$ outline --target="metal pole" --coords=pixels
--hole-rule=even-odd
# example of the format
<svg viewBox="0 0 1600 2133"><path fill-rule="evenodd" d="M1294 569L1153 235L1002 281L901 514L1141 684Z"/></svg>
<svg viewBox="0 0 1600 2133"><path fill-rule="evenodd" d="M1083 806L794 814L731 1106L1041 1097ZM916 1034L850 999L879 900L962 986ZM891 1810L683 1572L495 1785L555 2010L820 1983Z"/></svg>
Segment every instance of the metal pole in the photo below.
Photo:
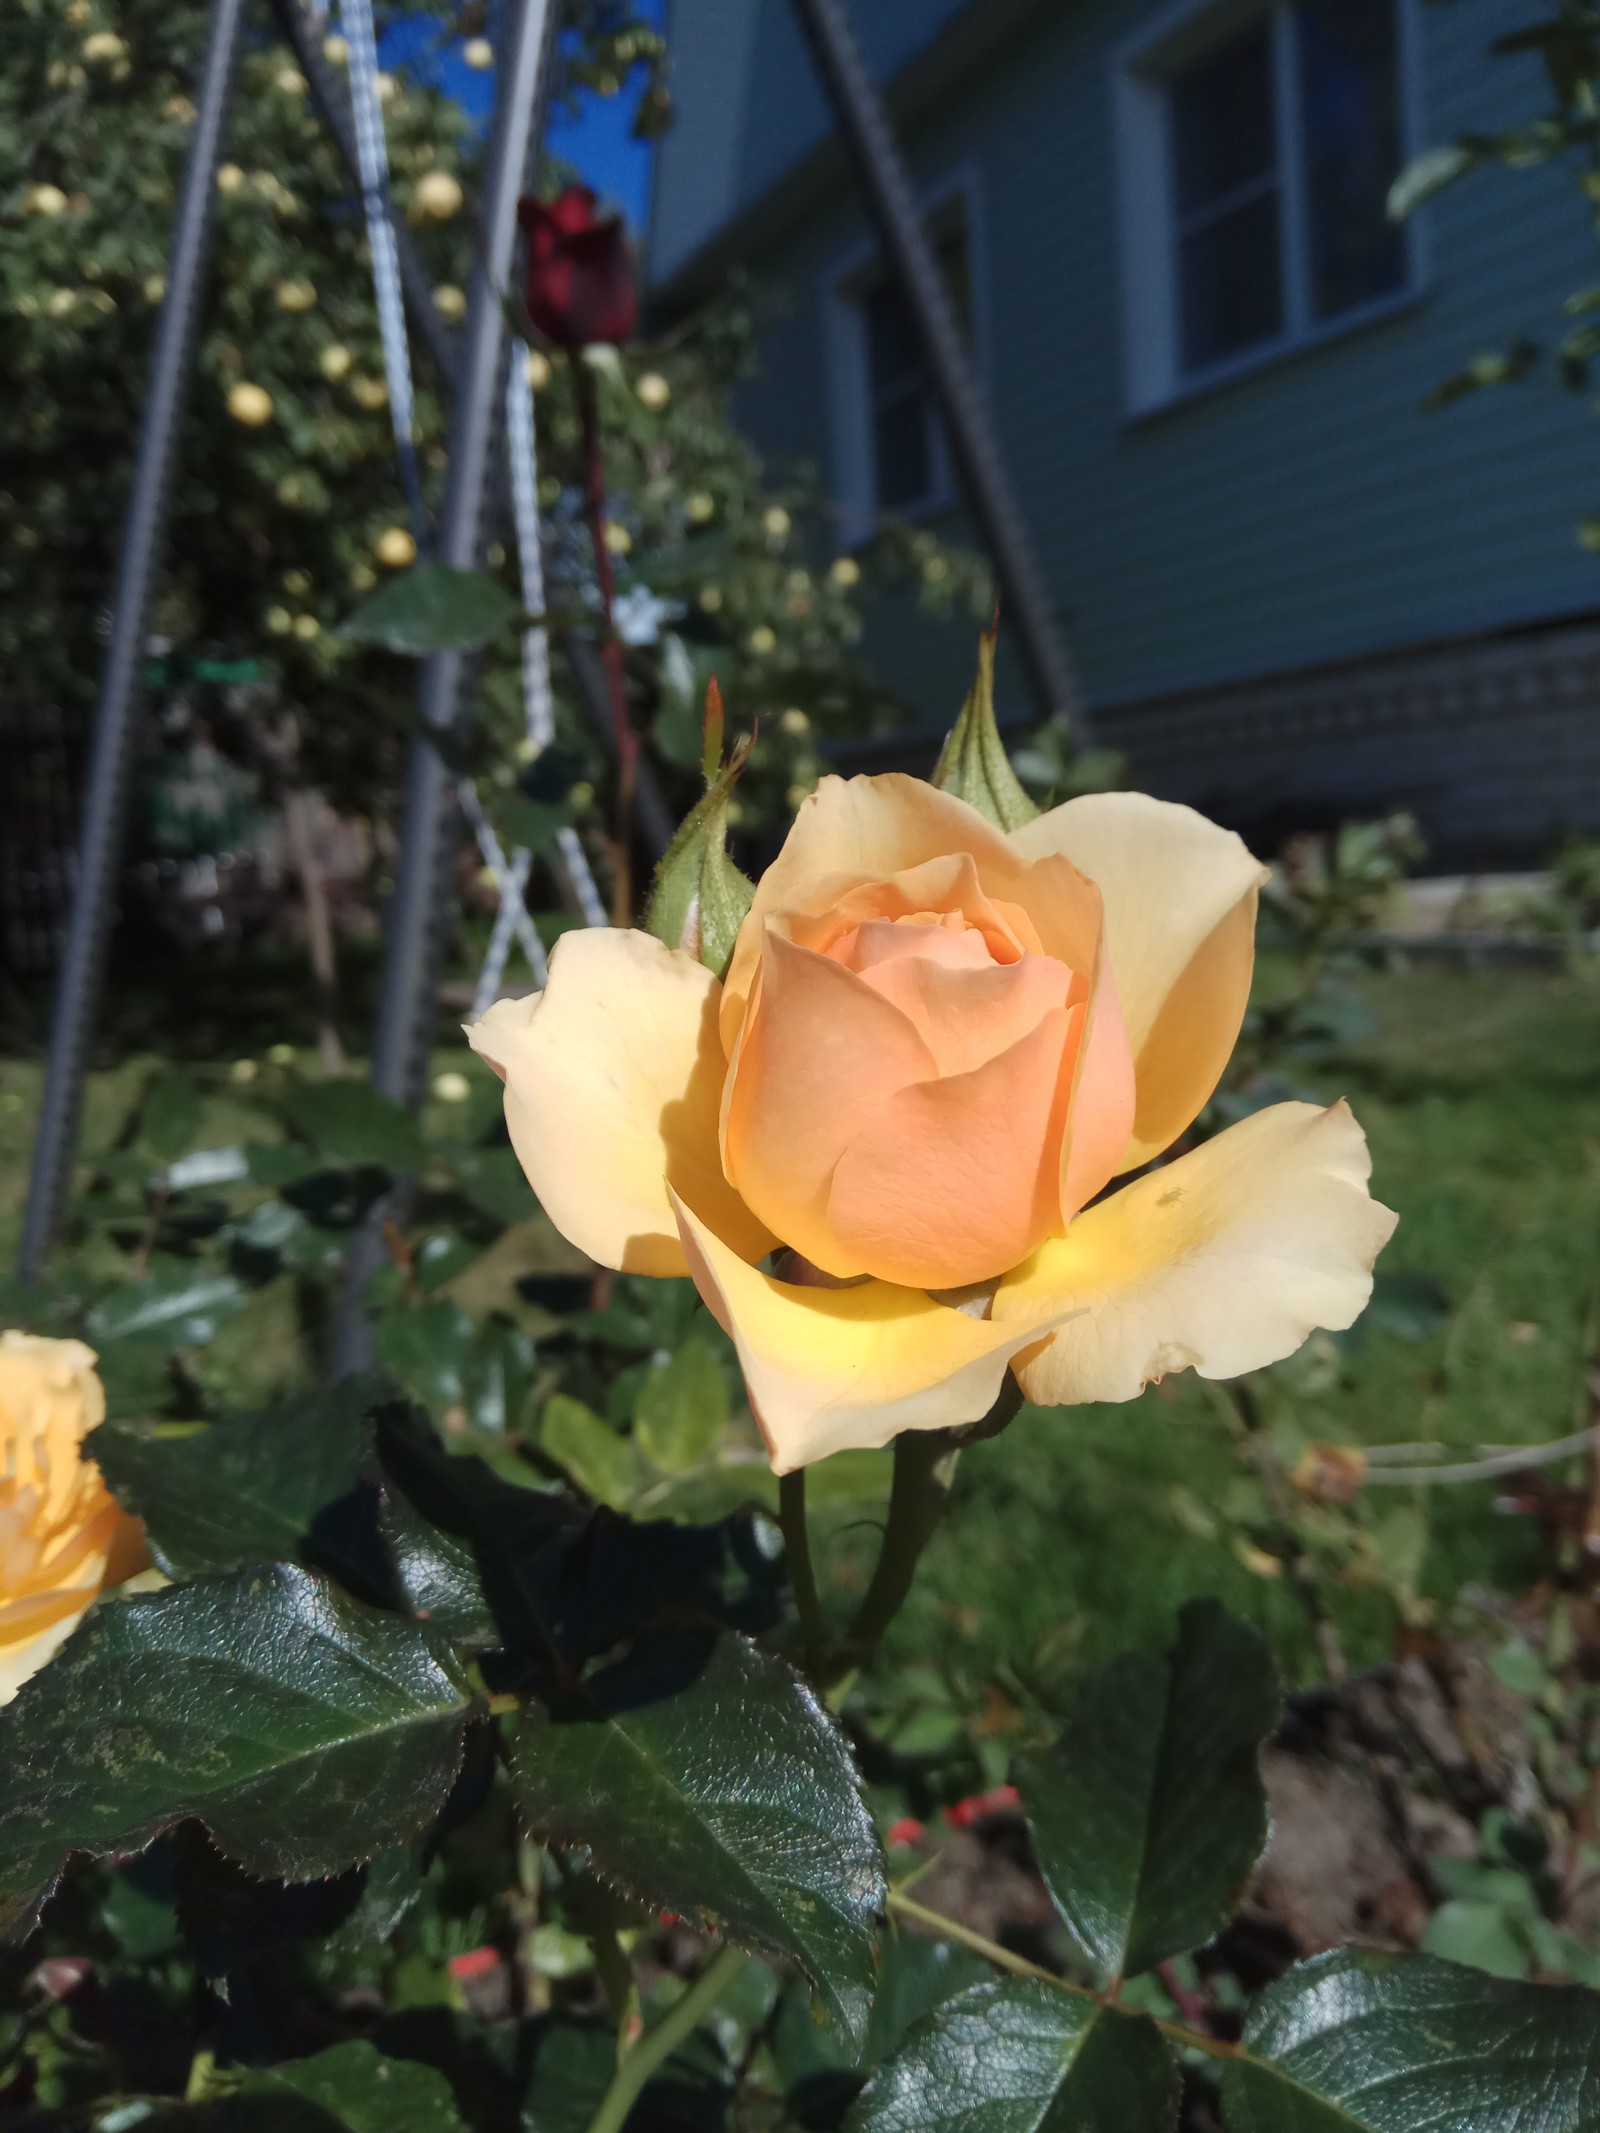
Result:
<svg viewBox="0 0 1600 2133"><path fill-rule="evenodd" d="M792 0L879 233L889 269L908 308L937 398L964 495L995 567L1007 623L1012 630L1042 715L1069 714L1080 742L1088 739L1088 723L1069 655L1002 461L997 437L974 381L956 320L879 95L859 52L842 0Z"/></svg>
<svg viewBox="0 0 1600 2133"><path fill-rule="evenodd" d="M436 551L437 561L460 570L476 566L490 487L489 458L499 416L504 323L501 294L510 271L519 193L526 168L552 11L549 0L509 0L492 138L485 167L482 242L472 280L451 422L448 471ZM379 1092L415 1109L424 1092L447 898L444 894L454 777L425 731L410 746L396 881L385 915L385 956L371 1080ZM349 1279L336 1347L336 1367L342 1374L366 1366L371 1338L361 1309L365 1287L382 1254L382 1203L352 1243ZM422 666L418 709L423 727L442 734L456 725L468 671L467 656L455 650L432 653Z"/></svg>
<svg viewBox="0 0 1600 2133"><path fill-rule="evenodd" d="M314 107L359 189L361 183L359 158L350 107L350 99L334 68L325 58L301 0L272 0L273 12L307 82ZM445 383L454 383L458 351L455 336L434 303L430 278L405 227L396 220L394 228L403 299L412 328L422 339Z"/></svg>
<svg viewBox="0 0 1600 2133"><path fill-rule="evenodd" d="M94 721L68 935L56 986L36 1143L17 1264L24 1278L35 1275L63 1210L76 1139L84 1070L101 989L124 844L130 777L138 732L139 684L150 604L170 500L177 433L183 414L212 220L218 164L245 0L214 0L199 89L197 115L180 195L136 464L120 552L112 619Z"/></svg>

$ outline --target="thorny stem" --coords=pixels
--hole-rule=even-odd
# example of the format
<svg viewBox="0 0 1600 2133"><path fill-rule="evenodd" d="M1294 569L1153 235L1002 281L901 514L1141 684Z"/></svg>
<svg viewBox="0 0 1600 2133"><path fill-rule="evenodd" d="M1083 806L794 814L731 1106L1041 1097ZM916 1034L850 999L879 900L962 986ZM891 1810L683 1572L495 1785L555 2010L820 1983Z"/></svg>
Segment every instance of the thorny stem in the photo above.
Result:
<svg viewBox="0 0 1600 2133"><path fill-rule="evenodd" d="M904 1895L899 1889L889 1890L888 1909L944 1939L964 1947L1013 1975L1040 1982L1070 1997L1089 2000L1103 2006L1111 2003L1111 1996L1102 1995L1031 1962L999 1944ZM1151 2017L1158 2029L1173 2043L1220 2060L1246 2056L1241 2046L1160 2017Z"/></svg>
<svg viewBox="0 0 1600 2133"><path fill-rule="evenodd" d="M592 368L579 357L575 364L585 477L585 517L593 551L603 622L602 656L609 687L617 750L617 790L612 924L627 927L631 918L631 842L639 747L629 719L625 688L622 645L615 631L613 615L615 581L610 551L605 541L605 475L596 386Z"/></svg>
<svg viewBox="0 0 1600 2133"><path fill-rule="evenodd" d="M748 1960L743 1951L729 1946L720 1952L666 2013L621 2055L612 2081L589 2125L588 2133L621 2133L633 2106L654 2073L688 2037L734 1982Z"/></svg>
<svg viewBox="0 0 1600 2133"><path fill-rule="evenodd" d="M822 1675L826 1638L810 1545L806 1511L806 1476L803 1468L779 1477L779 1516L791 1583L799 1619L806 1673L816 1680Z"/></svg>

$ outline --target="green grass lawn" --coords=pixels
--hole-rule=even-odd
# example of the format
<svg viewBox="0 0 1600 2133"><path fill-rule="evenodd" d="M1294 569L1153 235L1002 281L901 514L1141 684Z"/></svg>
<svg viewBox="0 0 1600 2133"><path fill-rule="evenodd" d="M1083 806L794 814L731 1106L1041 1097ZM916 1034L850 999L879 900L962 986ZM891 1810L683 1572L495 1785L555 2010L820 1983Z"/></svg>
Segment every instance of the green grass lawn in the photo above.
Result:
<svg viewBox="0 0 1600 2133"><path fill-rule="evenodd" d="M1434 1438L1453 1444L1546 1442L1576 1426L1586 1323L1600 1262L1600 984L1523 970L1469 975L1416 969L1361 980L1379 1025L1374 1038L1295 1074L1312 1092L1349 1097L1373 1142L1375 1189L1403 1218L1383 1267L1433 1278L1449 1300L1449 1317L1419 1339L1379 1325L1341 1352L1325 1341L1259 1380L1264 1411L1289 1464L1301 1439L1366 1444ZM956 1509L931 1548L923 1579L890 1647L902 1660L929 1659L970 1685L1001 1677L1018 1653L1042 1684L1063 1660L1164 1636L1177 1604L1195 1593L1214 1592L1267 1626L1293 1669L1314 1668L1304 1608L1288 1581L1243 1542L1254 1497L1230 1421L1214 1393L1186 1374L1121 1407L1024 1413L1005 1435L962 1455ZM1363 1532L1378 1561L1439 1602L1476 1583L1514 1588L1537 1569L1536 1539L1527 1521L1496 1515L1491 1483L1453 1488L1367 1491L1353 1513L1328 1514ZM306 1375L308 1360L281 1284L196 1357L197 1377L220 1406L255 1405ZM40 1071L36 1060L0 1061L0 1261L10 1266L22 1203ZM144 1051L90 1077L82 1138L86 1155L110 1146L159 1061ZM1353 1664L1382 1655L1391 1642L1397 1609L1377 1584L1335 1585L1332 1608ZM198 1141L226 1141L260 1129L223 1061L195 1071L205 1096ZM866 1504L835 1512L823 1549L824 1576L860 1577L876 1512Z"/></svg>

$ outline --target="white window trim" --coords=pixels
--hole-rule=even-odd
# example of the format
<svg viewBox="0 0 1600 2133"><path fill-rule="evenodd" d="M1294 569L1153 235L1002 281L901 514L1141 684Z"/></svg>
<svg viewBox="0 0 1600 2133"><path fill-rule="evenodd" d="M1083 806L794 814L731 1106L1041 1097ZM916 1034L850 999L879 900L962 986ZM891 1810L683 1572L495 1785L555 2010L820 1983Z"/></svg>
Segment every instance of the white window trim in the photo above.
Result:
<svg viewBox="0 0 1600 2133"><path fill-rule="evenodd" d="M882 266L881 248L871 236L859 238L829 260L821 275L821 306L825 327L831 489L837 515L837 537L842 550L858 547L871 538L879 519L867 331L861 298L865 286ZM979 174L970 162L950 170L920 192L919 205L926 220L959 200L965 225L972 313L971 357L980 385L988 372L986 262ZM959 497L942 430L935 429L933 487L917 504L897 507L897 515L911 521L923 520L953 506Z"/></svg>
<svg viewBox="0 0 1600 2133"><path fill-rule="evenodd" d="M1294 49L1287 16L1293 0L1181 0L1116 48L1111 57L1125 394L1128 414L1135 418L1177 404L1407 310L1426 293L1429 270L1426 209L1402 224L1407 273L1401 287L1324 322L1310 318L1302 132L1294 116L1298 98L1292 76ZM1274 77L1283 254L1285 329L1272 339L1197 371L1184 372L1179 355L1176 268L1171 206L1173 190L1166 94L1170 76L1232 29L1264 14L1273 16ZM1420 27L1417 0L1396 0L1400 80L1402 165L1416 154L1425 135L1421 106Z"/></svg>

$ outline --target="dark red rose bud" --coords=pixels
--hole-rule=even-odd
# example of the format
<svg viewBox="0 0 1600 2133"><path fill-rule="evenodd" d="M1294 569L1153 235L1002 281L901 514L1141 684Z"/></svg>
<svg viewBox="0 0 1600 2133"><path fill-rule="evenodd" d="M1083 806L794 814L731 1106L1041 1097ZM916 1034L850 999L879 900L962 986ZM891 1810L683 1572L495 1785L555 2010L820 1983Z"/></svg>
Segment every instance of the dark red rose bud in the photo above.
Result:
<svg viewBox="0 0 1600 2133"><path fill-rule="evenodd" d="M637 325L637 294L632 257L624 225L619 218L595 216L595 196L587 187L568 186L551 205L526 197L519 202L519 220L526 237L526 308L535 327L553 344L570 350L599 343L618 343L631 337Z"/></svg>

